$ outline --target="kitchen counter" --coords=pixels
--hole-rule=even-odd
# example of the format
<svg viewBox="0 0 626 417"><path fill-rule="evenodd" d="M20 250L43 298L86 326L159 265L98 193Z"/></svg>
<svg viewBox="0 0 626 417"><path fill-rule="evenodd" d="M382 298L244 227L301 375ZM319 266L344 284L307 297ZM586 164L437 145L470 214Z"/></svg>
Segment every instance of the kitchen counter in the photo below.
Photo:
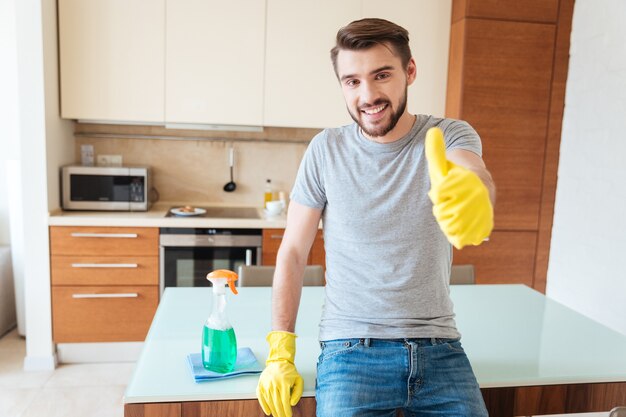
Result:
<svg viewBox="0 0 626 417"><path fill-rule="evenodd" d="M608 410L626 386L626 336L609 329L523 285L469 285L451 287L451 295L457 315L457 325L463 336L462 342L473 367L491 415L523 415L574 412L567 401L571 391L573 397L589 389L590 400L585 404L576 403L576 412ZM186 407L206 407L205 412L217 404L234 400L253 410L258 408L255 393L258 375L195 384L185 361L186 354L200 351L202 325L211 311L211 292L210 288L167 288L149 332L141 355L124 397L126 416L137 411L132 408L154 403L181 404L184 417ZM263 364L268 352L265 336L270 329L271 287L247 287L240 289L240 295L228 295L228 315L235 329L240 347L249 346ZM323 287L304 287L298 315L296 365L304 380L303 404L314 404L316 364L320 349L317 341L318 327L324 295ZM501 411L505 397L516 410ZM539 401L546 396L553 397L553 402Z"/></svg>
<svg viewBox="0 0 626 417"><path fill-rule="evenodd" d="M286 214L269 217L265 215L262 208L257 208L260 217L256 219L228 218L186 217L165 217L168 211L172 207L190 204L179 204L163 202L154 205L149 211L143 212L89 211L64 211L59 209L49 213L48 226L95 226L118 227L179 227L202 228L286 228ZM206 207L210 204L192 204L196 207Z"/></svg>

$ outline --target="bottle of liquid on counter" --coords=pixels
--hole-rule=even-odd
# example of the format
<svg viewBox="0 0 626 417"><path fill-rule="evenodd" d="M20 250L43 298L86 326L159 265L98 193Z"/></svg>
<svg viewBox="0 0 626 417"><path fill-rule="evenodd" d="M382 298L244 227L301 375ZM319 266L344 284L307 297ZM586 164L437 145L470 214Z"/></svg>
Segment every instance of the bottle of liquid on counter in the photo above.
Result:
<svg viewBox="0 0 626 417"><path fill-rule="evenodd" d="M264 196L264 206L266 209L267 205L267 202L273 200L273 189L271 181L271 179L267 179L266 182Z"/></svg>
<svg viewBox="0 0 626 417"><path fill-rule="evenodd" d="M233 371L237 356L237 345L235 333L226 316L226 284L234 294L238 294L234 284L238 277L235 272L227 270L215 270L207 275L207 279L212 282L213 294L213 300L212 311L205 324L203 329L202 342L202 360L204 368L208 370L221 373L225 373Z"/></svg>

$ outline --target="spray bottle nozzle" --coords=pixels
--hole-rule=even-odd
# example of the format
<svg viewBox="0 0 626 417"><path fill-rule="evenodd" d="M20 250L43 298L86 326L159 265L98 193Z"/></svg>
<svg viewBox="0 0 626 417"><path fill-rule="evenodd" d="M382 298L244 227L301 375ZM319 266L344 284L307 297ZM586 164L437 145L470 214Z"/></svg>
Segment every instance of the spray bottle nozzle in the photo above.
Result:
<svg viewBox="0 0 626 417"><path fill-rule="evenodd" d="M214 288L218 288L228 283L229 289L235 294L239 294L234 284L234 283L238 278L238 274L232 271L223 269L219 269L209 273L206 278L212 283Z"/></svg>

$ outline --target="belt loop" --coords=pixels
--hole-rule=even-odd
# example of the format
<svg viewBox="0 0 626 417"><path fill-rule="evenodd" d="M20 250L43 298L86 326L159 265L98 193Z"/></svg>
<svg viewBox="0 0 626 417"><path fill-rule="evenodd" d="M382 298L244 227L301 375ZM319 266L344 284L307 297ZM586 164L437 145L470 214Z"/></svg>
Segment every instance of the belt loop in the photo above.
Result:
<svg viewBox="0 0 626 417"><path fill-rule="evenodd" d="M362 341L365 347L369 348L371 343L371 339L369 338L364 338L366 339L362 339Z"/></svg>
<svg viewBox="0 0 626 417"><path fill-rule="evenodd" d="M438 344L438 339L433 337L432 339L431 337L431 345L435 346L436 345Z"/></svg>

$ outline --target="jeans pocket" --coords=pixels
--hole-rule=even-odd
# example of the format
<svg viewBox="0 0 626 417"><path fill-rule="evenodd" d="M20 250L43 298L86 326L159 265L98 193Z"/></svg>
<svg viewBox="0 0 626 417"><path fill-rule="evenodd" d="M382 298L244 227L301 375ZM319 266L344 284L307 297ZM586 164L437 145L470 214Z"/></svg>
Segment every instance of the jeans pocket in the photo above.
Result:
<svg viewBox="0 0 626 417"><path fill-rule="evenodd" d="M464 350L460 341L461 340L452 340L445 343L449 350L456 352L464 353Z"/></svg>
<svg viewBox="0 0 626 417"><path fill-rule="evenodd" d="M335 340L324 342L323 343L319 360L320 363L333 357L344 354L348 353L357 349L361 344L358 339L342 339L338 340Z"/></svg>

